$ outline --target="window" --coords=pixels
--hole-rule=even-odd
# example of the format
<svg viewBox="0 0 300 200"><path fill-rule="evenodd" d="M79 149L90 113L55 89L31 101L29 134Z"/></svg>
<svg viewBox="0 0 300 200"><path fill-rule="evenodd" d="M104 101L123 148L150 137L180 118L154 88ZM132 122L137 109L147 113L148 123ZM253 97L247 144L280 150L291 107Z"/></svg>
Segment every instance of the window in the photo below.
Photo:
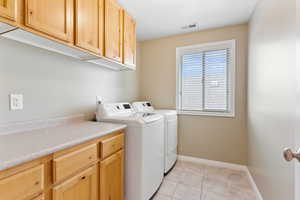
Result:
<svg viewBox="0 0 300 200"><path fill-rule="evenodd" d="M235 40L213 43L182 47L177 48L176 52L177 54L177 109L180 114L203 115L235 117L234 108L235 66Z"/></svg>

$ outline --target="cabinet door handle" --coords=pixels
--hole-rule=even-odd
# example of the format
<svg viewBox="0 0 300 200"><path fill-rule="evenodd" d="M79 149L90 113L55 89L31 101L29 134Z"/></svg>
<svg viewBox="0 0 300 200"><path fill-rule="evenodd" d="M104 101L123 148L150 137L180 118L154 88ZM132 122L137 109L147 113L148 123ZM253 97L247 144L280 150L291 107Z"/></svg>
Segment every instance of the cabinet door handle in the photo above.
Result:
<svg viewBox="0 0 300 200"><path fill-rule="evenodd" d="M83 176L79 179L83 180L86 179L86 176Z"/></svg>

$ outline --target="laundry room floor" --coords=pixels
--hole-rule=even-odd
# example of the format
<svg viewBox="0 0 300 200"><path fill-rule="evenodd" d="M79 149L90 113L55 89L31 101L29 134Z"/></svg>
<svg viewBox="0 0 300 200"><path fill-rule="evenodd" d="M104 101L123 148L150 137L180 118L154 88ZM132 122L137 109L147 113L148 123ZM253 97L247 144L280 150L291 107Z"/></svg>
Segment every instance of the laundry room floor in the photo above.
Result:
<svg viewBox="0 0 300 200"><path fill-rule="evenodd" d="M154 200L256 200L256 196L246 172L224 168L215 167L196 163L182 161L178 161L176 165L170 173L165 178L159 190L153 199Z"/></svg>

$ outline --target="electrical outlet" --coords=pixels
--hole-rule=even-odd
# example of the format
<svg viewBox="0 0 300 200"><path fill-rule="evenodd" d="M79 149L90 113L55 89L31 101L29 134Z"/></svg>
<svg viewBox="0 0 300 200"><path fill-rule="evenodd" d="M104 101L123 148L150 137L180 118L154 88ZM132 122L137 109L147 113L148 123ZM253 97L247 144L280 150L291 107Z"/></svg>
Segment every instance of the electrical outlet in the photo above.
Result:
<svg viewBox="0 0 300 200"><path fill-rule="evenodd" d="M11 94L10 97L10 109L13 110L22 110L23 108L23 95L21 94Z"/></svg>

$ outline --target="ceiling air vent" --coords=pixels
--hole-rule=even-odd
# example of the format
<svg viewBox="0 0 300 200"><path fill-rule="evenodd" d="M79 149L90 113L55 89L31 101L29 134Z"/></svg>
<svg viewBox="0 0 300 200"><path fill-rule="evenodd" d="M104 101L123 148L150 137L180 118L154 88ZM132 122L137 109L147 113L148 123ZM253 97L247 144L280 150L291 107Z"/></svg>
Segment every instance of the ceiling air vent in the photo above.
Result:
<svg viewBox="0 0 300 200"><path fill-rule="evenodd" d="M192 23L194 24L191 24L181 27L181 29L186 30L186 29L190 29L197 28L197 23Z"/></svg>

